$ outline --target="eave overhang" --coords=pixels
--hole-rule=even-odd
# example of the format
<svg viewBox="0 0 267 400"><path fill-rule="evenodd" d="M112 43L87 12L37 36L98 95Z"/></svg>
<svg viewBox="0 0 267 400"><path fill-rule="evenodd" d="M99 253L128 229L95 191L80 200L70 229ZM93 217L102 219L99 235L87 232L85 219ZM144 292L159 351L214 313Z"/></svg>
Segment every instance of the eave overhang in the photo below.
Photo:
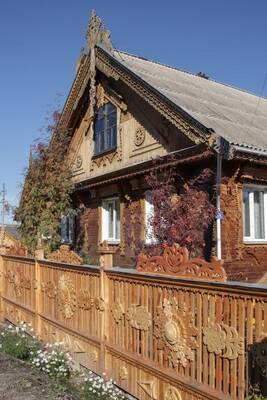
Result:
<svg viewBox="0 0 267 400"><path fill-rule="evenodd" d="M208 149L205 144L198 144L200 145L195 145L189 148L174 152L160 158L161 162L159 163L154 159L131 165L115 171L81 181L75 184L74 192L90 189L110 183L121 181L125 179L129 179L147 174L154 169L161 168L164 164L165 166L172 165L179 165L183 166L190 165L206 160L214 158L215 153L212 149Z"/></svg>

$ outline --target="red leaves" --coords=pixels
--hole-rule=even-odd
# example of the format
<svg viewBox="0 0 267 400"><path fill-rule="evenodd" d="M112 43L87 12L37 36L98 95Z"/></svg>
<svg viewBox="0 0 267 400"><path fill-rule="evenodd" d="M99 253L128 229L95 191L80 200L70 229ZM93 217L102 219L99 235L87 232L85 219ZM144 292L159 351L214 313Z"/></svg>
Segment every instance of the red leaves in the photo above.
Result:
<svg viewBox="0 0 267 400"><path fill-rule="evenodd" d="M201 173L189 180L184 180L177 172L174 165L170 164L168 166L155 169L146 176L146 180L152 190L152 199L154 206L154 216L150 222L153 228L154 235L162 247L166 243L171 246L174 243L187 247L193 255L200 255L203 251L205 244L204 238L207 231L214 218L215 209L209 197L213 176L212 170L204 169Z"/></svg>

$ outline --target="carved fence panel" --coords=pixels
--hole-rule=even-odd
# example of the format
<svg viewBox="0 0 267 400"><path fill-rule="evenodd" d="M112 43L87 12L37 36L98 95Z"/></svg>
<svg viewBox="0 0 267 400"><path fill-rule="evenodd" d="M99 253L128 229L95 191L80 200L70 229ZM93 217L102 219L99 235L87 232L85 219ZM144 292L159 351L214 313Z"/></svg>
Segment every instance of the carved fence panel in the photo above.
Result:
<svg viewBox="0 0 267 400"><path fill-rule="evenodd" d="M42 339L48 341L64 341L66 346L74 355L77 361L98 373L104 371L124 389L138 398L144 400L152 399L157 400L230 399L244 399L247 391L247 349L267 336L267 290L262 287L238 283L195 281L166 276L129 271L118 268L110 269L88 266L75 266L52 261L35 261L27 258L3 256L1 267L1 310L4 318L15 323L22 319L33 323ZM256 354L254 356L255 362L262 362Z"/></svg>

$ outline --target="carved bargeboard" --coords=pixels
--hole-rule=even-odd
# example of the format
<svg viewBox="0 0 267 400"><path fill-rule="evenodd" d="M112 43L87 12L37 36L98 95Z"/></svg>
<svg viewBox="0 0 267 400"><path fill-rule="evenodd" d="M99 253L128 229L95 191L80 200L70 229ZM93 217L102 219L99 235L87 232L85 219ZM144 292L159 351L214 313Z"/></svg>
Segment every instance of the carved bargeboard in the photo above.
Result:
<svg viewBox="0 0 267 400"><path fill-rule="evenodd" d="M187 249L176 244L165 247L164 251L162 256L152 256L150 257L142 253L137 258L136 270L143 272L153 272L169 274L179 277L187 277L212 281L226 281L226 273L223 267L223 262L215 259L210 262L205 261L204 259L198 258L189 259L189 254Z"/></svg>

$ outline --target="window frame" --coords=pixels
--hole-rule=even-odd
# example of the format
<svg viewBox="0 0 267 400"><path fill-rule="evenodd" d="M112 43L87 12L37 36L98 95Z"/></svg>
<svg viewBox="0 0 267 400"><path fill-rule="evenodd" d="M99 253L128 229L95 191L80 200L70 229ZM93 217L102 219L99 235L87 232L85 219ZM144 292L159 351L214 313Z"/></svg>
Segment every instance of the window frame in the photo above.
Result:
<svg viewBox="0 0 267 400"><path fill-rule="evenodd" d="M147 190L145 193L145 199L144 197L145 205L145 233L145 244L148 245L153 245L158 243L158 241L155 236L154 233L153 225L150 224L151 220L154 216L154 205L152 202L151 198L152 192L151 190Z"/></svg>
<svg viewBox="0 0 267 400"><path fill-rule="evenodd" d="M94 122L93 131L94 129L93 135L94 133L94 146L93 157L97 157L102 155L103 154L114 151L117 149L118 134L118 109L116 105L110 101L108 101L100 107L97 111L95 115ZM107 114L105 116L103 124L104 125L103 130L98 130L100 131L96 132L97 121L97 117L101 110L102 109L108 105L109 104L110 104L114 107L113 111ZM115 135L113 139L114 139L115 144L113 146L105 148L105 143L107 139L108 130L113 128L115 132L114 135ZM116 116L116 123L113 125L109 127L107 121L108 121L107 117L108 115L114 113ZM102 134L103 135L104 145L104 149L102 150L97 150L97 146L100 147L99 142L101 139ZM98 146L97 144L98 141Z"/></svg>
<svg viewBox="0 0 267 400"><path fill-rule="evenodd" d="M121 235L120 228L121 217L120 216L121 212L120 211L120 198L118 197L110 197L112 198L107 198L102 200L101 210L102 208L101 217L101 225L102 241L106 241L110 244L119 244L120 242ZM108 207L105 207L105 204L111 204L109 203L113 204L113 222L114 220L113 229L113 234L111 238L109 235L109 214ZM119 209L118 230L118 237L116 237L116 233L117 217L118 211ZM118 209L116 209L116 201L118 205L117 204Z"/></svg>
<svg viewBox="0 0 267 400"><path fill-rule="evenodd" d="M243 186L242 191L242 213L243 219L242 217L243 225L243 242L246 244L267 244L267 187L262 185L253 185L248 184ZM264 230L264 238L255 238L255 216L254 197L254 193L263 191L263 198ZM249 218L250 236L245 236L245 206L243 198L244 194L244 191L249 191Z"/></svg>
<svg viewBox="0 0 267 400"><path fill-rule="evenodd" d="M63 244L70 245L74 243L75 222L75 218L74 215L68 214L63 214L61 215L60 232L60 243ZM65 232L65 235L63 235L63 228ZM63 227L64 224L64 229Z"/></svg>

